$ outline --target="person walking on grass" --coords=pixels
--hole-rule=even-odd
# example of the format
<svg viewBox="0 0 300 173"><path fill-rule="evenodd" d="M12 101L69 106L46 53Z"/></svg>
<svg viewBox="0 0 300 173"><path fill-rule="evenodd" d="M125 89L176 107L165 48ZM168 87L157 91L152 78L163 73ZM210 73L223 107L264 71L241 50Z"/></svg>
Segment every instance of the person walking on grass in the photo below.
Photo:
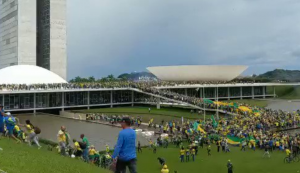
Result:
<svg viewBox="0 0 300 173"><path fill-rule="evenodd" d="M207 149L208 156L211 156L211 146L209 145L208 144Z"/></svg>
<svg viewBox="0 0 300 173"><path fill-rule="evenodd" d="M226 153L231 151L230 150L228 143L226 143L225 146L225 151Z"/></svg>
<svg viewBox="0 0 300 173"><path fill-rule="evenodd" d="M41 147L41 146L38 141L37 133L35 132L35 128L30 121L31 120L26 120L26 125L27 133L29 134L28 137L28 142L31 147L32 141L36 142L35 143L38 147L39 150Z"/></svg>
<svg viewBox="0 0 300 173"><path fill-rule="evenodd" d="M158 157L157 159L159 162L161 166L165 165L166 161L165 163L165 159Z"/></svg>
<svg viewBox="0 0 300 173"><path fill-rule="evenodd" d="M86 146L85 147L83 150L83 158L85 162L89 162L89 156L88 158L89 152L89 142L87 138L86 138L84 134L81 134L80 137L82 139L82 143Z"/></svg>
<svg viewBox="0 0 300 173"><path fill-rule="evenodd" d="M242 143L242 146L241 151L245 151L246 150L246 146L247 146L246 140L244 140L240 143Z"/></svg>
<svg viewBox="0 0 300 173"><path fill-rule="evenodd" d="M267 157L270 158L271 157L269 151L269 147L268 143L265 147L265 151L263 155L263 157Z"/></svg>
<svg viewBox="0 0 300 173"><path fill-rule="evenodd" d="M183 146L180 151L180 158L181 162L184 162L185 150Z"/></svg>
<svg viewBox="0 0 300 173"><path fill-rule="evenodd" d="M221 145L221 141L219 139L217 142L217 152L220 152Z"/></svg>
<svg viewBox="0 0 300 173"><path fill-rule="evenodd" d="M193 162L195 161L195 156L196 152L194 148L191 148L191 154Z"/></svg>
<svg viewBox="0 0 300 173"><path fill-rule="evenodd" d="M186 152L186 162L189 162L190 151L187 147Z"/></svg>
<svg viewBox="0 0 300 173"><path fill-rule="evenodd" d="M7 112L9 113L5 113L8 115L4 118L5 120L5 122L8 133L9 138L15 139L14 140L18 143L22 142L17 138L15 136L13 133L16 123L16 121L14 117L12 116L10 112Z"/></svg>
<svg viewBox="0 0 300 173"><path fill-rule="evenodd" d="M142 153L142 150L140 141L138 141L138 153Z"/></svg>
<svg viewBox="0 0 300 173"><path fill-rule="evenodd" d="M66 155L66 135L65 131L66 133L66 128L65 126L61 126L61 127L57 135L58 139L58 143L60 148L60 154L64 156Z"/></svg>
<svg viewBox="0 0 300 173"><path fill-rule="evenodd" d="M8 116L4 113L4 111L3 106L0 106L0 139L3 134L4 136L5 131L4 130L4 117Z"/></svg>
<svg viewBox="0 0 300 173"><path fill-rule="evenodd" d="M157 151L157 147L155 143L153 145L153 152L155 155Z"/></svg>
<svg viewBox="0 0 300 173"><path fill-rule="evenodd" d="M130 128L131 124L131 122L129 118L128 117L124 117L121 122L121 126L124 130L121 130L119 134L117 143L114 150L112 157L116 163L116 169L115 173L125 173L126 171L127 166L130 172L131 173L137 173L136 166L136 132L132 129Z"/></svg>
<svg viewBox="0 0 300 173"><path fill-rule="evenodd" d="M228 173L233 173L233 166L230 160L229 159L227 165Z"/></svg>

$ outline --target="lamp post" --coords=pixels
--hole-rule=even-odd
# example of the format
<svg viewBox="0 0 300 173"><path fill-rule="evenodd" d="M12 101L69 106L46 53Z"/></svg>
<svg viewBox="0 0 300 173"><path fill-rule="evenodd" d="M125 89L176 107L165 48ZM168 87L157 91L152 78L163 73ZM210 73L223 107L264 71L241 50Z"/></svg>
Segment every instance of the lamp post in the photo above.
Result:
<svg viewBox="0 0 300 173"><path fill-rule="evenodd" d="M217 104L217 118L219 121L219 114L218 105L219 107L218 98L218 84L217 86L216 98Z"/></svg>

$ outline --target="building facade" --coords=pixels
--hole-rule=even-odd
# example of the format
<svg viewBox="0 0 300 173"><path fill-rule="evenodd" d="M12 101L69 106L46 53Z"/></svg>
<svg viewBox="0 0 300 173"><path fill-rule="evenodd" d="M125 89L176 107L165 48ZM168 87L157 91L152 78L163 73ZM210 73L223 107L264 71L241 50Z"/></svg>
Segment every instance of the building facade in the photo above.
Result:
<svg viewBox="0 0 300 173"><path fill-rule="evenodd" d="M160 98L150 93L142 92L132 88L107 88L105 89L60 89L40 90L8 91L0 91L0 105L4 106L6 111L32 111L43 110L58 109L65 110L63 109L99 107L106 106L110 107L124 105L144 104L149 105L156 105L160 108L160 104L175 104L177 103L169 99ZM246 86L244 87L221 87L191 88L169 88L168 90L189 96L214 100L249 99L259 98L276 97L275 90L266 92L266 86ZM189 106L187 105L179 105L182 106Z"/></svg>
<svg viewBox="0 0 300 173"><path fill-rule="evenodd" d="M57 74L66 80L67 74L67 64L66 41L66 0L0 0L0 68L16 65L37 65L47 69Z"/></svg>

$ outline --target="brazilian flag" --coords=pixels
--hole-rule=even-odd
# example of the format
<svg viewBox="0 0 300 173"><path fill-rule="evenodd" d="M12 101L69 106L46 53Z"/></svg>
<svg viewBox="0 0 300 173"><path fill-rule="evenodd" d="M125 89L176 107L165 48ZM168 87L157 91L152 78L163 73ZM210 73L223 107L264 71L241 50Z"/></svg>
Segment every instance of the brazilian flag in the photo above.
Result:
<svg viewBox="0 0 300 173"><path fill-rule="evenodd" d="M214 102L212 100L208 99L203 99L204 103L207 104L213 104Z"/></svg>
<svg viewBox="0 0 300 173"><path fill-rule="evenodd" d="M218 125L218 124L213 115L211 117L213 126L215 129Z"/></svg>

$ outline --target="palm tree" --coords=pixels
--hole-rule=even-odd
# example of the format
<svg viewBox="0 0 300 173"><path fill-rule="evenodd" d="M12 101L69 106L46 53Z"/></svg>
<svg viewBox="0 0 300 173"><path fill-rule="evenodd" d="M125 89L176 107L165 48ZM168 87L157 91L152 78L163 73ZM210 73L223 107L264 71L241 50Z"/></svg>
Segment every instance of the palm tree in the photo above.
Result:
<svg viewBox="0 0 300 173"><path fill-rule="evenodd" d="M92 76L88 78L88 82L95 82L95 78Z"/></svg>
<svg viewBox="0 0 300 173"><path fill-rule="evenodd" d="M112 81L116 79L115 78L113 74L107 76L108 80Z"/></svg>

